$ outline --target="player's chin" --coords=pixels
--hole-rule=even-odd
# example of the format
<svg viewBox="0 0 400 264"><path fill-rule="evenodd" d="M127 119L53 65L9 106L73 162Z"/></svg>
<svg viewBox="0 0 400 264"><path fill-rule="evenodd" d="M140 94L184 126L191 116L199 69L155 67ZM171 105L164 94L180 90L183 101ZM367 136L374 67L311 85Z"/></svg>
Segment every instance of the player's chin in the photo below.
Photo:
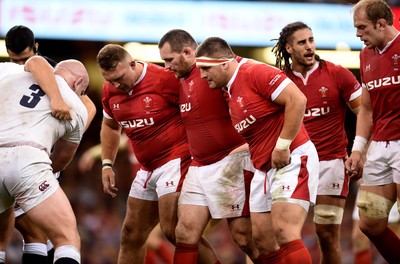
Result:
<svg viewBox="0 0 400 264"><path fill-rule="evenodd" d="M211 89L216 89L220 87L216 84L216 83L212 81L208 81L208 84Z"/></svg>

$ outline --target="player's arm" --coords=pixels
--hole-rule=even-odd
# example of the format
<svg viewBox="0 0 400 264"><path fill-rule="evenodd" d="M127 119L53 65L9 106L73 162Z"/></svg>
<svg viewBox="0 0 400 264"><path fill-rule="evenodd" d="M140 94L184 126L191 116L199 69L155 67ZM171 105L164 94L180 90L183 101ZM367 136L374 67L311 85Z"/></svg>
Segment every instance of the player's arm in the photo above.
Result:
<svg viewBox="0 0 400 264"><path fill-rule="evenodd" d="M284 106L284 123L276 145L273 151L272 156L272 163L271 161L272 168L282 168L290 163L290 153L289 148L292 141L296 136L301 127L305 111L307 99L294 83L290 82L280 94L274 101L276 103L280 105Z"/></svg>
<svg viewBox="0 0 400 264"><path fill-rule="evenodd" d="M359 96L354 99L348 102L347 104L350 110L356 115L358 115L359 109L360 111L361 103L361 96Z"/></svg>
<svg viewBox="0 0 400 264"><path fill-rule="evenodd" d="M85 106L87 110L88 114L88 118L87 123L85 128L85 132L93 120L95 116L97 109L96 111L96 107L92 100L86 95L81 95L80 98L82 102Z"/></svg>
<svg viewBox="0 0 400 264"><path fill-rule="evenodd" d="M373 112L371 100L368 90L364 88L362 88L361 102L360 109L357 116L356 131L356 136L354 140L352 151L351 155L346 161L345 165L347 170L352 178L356 180L361 177L361 171L363 167L363 155L366 149L371 136L372 126L373 123L372 118L372 112Z"/></svg>
<svg viewBox="0 0 400 264"><path fill-rule="evenodd" d="M33 56L27 60L24 66L25 71L31 72L34 78L37 83L47 95L50 99L50 107L52 111L52 115L57 118L61 120L71 120L70 108L64 101L62 97L56 82L54 74L53 69L47 61L43 57L39 56Z"/></svg>
<svg viewBox="0 0 400 264"><path fill-rule="evenodd" d="M103 117L103 120L100 135L101 142L102 158L102 177L103 189L104 193L109 194L112 198L116 197L116 193L118 190L115 186L115 175L113 171L113 166L115 159L117 155L120 142L121 132L121 128L117 122L113 119L110 119Z"/></svg>
<svg viewBox="0 0 400 264"><path fill-rule="evenodd" d="M50 158L52 160L52 164L53 172L55 173L64 170L69 163L70 163L74 156L79 145L80 144L78 144L61 139L60 139L54 144L53 149Z"/></svg>

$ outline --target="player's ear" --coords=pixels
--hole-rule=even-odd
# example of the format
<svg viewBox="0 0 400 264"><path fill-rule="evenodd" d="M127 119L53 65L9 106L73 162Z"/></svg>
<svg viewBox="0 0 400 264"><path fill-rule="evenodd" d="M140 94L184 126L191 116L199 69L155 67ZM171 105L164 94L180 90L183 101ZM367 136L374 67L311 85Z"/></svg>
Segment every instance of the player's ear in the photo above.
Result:
<svg viewBox="0 0 400 264"><path fill-rule="evenodd" d="M80 86L82 86L83 78L81 77L77 77L73 84L73 90L79 95L80 95L82 91L80 90L84 89Z"/></svg>
<svg viewBox="0 0 400 264"><path fill-rule="evenodd" d="M290 54L292 54L292 48L287 42L285 45L285 50Z"/></svg>
<svg viewBox="0 0 400 264"><path fill-rule="evenodd" d="M38 51L39 44L37 41L34 45L33 50L34 53L36 54Z"/></svg>
<svg viewBox="0 0 400 264"><path fill-rule="evenodd" d="M186 56L190 56L192 55L193 53L193 56L195 51L189 47L185 47L182 51L183 55Z"/></svg>
<svg viewBox="0 0 400 264"><path fill-rule="evenodd" d="M381 18L382 19L378 19L377 24L377 25L381 32L387 25L387 21L385 19Z"/></svg>

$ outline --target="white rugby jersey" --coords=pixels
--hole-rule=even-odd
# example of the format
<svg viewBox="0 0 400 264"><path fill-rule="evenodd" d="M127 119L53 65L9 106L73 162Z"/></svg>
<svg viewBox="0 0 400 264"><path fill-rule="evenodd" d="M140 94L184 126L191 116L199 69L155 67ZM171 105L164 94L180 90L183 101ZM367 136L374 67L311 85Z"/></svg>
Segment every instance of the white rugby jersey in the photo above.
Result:
<svg viewBox="0 0 400 264"><path fill-rule="evenodd" d="M24 71L24 66L13 63L0 63L0 113L1 117L0 134L0 147L6 145L19 145L27 143L44 147L49 154L54 143L60 138L73 143L79 144L87 122L88 116L87 109L79 98L62 77L56 75L56 80L63 98L67 105L71 107L72 120L65 121L61 121L52 116L48 97L40 87L35 82L31 73Z"/></svg>

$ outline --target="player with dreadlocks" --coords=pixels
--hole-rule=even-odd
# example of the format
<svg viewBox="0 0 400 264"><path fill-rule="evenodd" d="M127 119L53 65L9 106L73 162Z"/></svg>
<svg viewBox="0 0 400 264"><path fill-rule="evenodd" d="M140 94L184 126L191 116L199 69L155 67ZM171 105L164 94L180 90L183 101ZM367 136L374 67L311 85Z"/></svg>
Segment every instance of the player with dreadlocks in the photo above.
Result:
<svg viewBox="0 0 400 264"><path fill-rule="evenodd" d="M307 97L307 102L304 123L311 139L317 149L320 162L320 168L319 181L316 204L314 208L314 220L321 253L321 263L339 263L342 258L340 243L340 231L346 199L348 194L349 176L346 172L344 163L347 156L346 148L348 143L344 125L347 107L357 115L361 100L361 93L360 84L352 73L343 67L321 59L315 52L316 46L311 28L302 22L294 22L285 26L282 30L273 51L276 56L276 66L284 71L289 78L294 82Z"/></svg>

